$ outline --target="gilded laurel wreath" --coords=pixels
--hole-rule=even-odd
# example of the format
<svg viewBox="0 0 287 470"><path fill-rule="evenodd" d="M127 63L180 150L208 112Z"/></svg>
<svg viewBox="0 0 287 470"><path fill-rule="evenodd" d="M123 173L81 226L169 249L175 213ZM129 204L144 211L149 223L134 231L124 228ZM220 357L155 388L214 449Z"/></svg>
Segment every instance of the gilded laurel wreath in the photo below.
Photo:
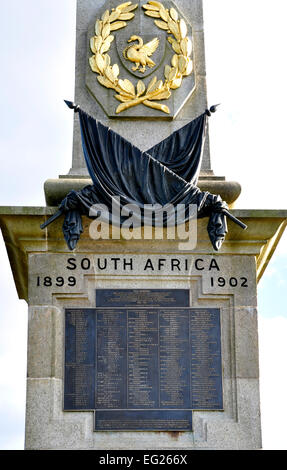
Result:
<svg viewBox="0 0 287 470"><path fill-rule="evenodd" d="M172 35L167 37L175 53L171 61L171 65L165 65L165 81L153 77L147 87L142 80L137 81L136 88L130 80L119 78L119 68L117 64L112 65L108 52L114 37L112 32L123 28L127 25L126 21L132 20L136 16L133 12L139 5L128 2L121 4L110 12L106 10L101 19L96 21L95 30L95 36L90 39L90 46L94 55L89 60L92 71L98 74L97 78L100 84L117 92L115 98L121 102L116 111L118 113L140 104L159 110L168 114L170 113L169 107L157 101L170 99L171 91L181 87L183 78L191 74L193 70L193 63L190 57L192 52L192 42L187 36L187 26L184 20L179 18L177 11L172 7L169 11L158 1L149 1L143 8L147 16L154 18L156 26Z"/></svg>

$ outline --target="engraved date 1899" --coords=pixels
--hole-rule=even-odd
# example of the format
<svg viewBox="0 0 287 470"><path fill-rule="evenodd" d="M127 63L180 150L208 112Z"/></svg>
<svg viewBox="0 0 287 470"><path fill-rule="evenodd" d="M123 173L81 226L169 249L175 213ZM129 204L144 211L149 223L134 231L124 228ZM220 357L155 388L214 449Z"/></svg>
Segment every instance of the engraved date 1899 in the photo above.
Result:
<svg viewBox="0 0 287 470"><path fill-rule="evenodd" d="M43 276L45 277L38 276L36 282L36 286L39 287L75 287L77 282L75 277L74 276L70 276L66 278L59 276L54 278L50 276Z"/></svg>

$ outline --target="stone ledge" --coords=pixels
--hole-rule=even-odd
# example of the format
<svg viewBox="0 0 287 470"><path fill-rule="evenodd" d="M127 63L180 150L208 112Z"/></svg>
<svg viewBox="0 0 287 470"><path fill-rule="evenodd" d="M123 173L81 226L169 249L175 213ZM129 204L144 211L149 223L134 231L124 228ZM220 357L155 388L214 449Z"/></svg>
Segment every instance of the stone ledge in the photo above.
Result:
<svg viewBox="0 0 287 470"><path fill-rule="evenodd" d="M90 219L83 217L84 232L75 251L77 253L161 253L170 253L191 255L196 254L227 255L246 255L256 257L257 271L257 282L261 278L287 225L287 210L233 210L233 214L248 225L248 230L243 230L232 222L228 223L228 231L225 242L219 253L215 252L211 245L206 228L208 219L198 219L197 248L191 252L179 250L178 245L179 239L169 240L165 239L139 240L92 240L89 235ZM62 231L62 216L44 230L40 230L40 225L58 209L54 207L7 207L0 207L0 225L8 254L19 298L28 300L28 255L32 253L71 253L65 243Z"/></svg>
<svg viewBox="0 0 287 470"><path fill-rule="evenodd" d="M88 178L75 176L74 178L69 177L56 179L48 179L44 184L45 199L48 206L58 206L68 193L72 190L78 191L82 189L86 186L92 184L92 180ZM219 194L222 198L225 201L232 207L234 202L237 200L241 192L241 187L239 183L231 181L232 182L225 181L225 178L221 177L212 177L204 176L199 178L198 187L203 191L207 191L213 194Z"/></svg>

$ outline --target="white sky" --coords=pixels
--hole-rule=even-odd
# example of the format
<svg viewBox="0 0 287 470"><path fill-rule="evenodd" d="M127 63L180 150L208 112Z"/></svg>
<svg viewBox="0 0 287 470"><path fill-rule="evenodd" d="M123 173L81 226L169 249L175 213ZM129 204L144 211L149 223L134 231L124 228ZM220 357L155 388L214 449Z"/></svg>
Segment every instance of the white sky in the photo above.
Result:
<svg viewBox="0 0 287 470"><path fill-rule="evenodd" d="M219 110L210 120L210 133L212 166L216 174L241 183L243 192L238 202L238 208L287 208L286 187L286 120L287 100L286 31L287 5L285 0L204 0L208 98L210 104L221 103ZM0 205L45 206L43 186L45 180L68 172L71 165L72 139L72 115L63 104L63 99L73 97L74 76L75 0L0 0L1 101L0 151L1 169ZM287 353L286 339L287 327L286 297L287 267L287 238L285 234L258 288L262 425L264 449L287 449L287 434L285 429L287 417L285 402L287 379L285 360ZM27 303L18 300L4 244L1 239L0 250L1 267L0 272L0 449L23 449L24 439L25 387L27 324Z"/></svg>

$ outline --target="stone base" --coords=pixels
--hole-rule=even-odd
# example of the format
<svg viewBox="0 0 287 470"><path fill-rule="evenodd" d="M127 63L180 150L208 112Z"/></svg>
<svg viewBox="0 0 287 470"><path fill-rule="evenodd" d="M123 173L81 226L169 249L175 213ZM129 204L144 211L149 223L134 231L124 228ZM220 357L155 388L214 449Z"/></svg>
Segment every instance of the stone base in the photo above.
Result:
<svg viewBox="0 0 287 470"><path fill-rule="evenodd" d="M261 445L256 294L256 286L286 226L287 211L232 211L247 224L248 228L245 232L230 222L227 238L220 253L214 252L209 242L206 230L207 220L200 220L198 224L198 242L195 250L189 251L179 247L178 240L157 240L155 236L150 240L91 240L89 233L90 220L84 218L83 223L85 230L76 250L71 253L66 247L61 230L61 219L44 230L40 231L40 224L54 212L54 208L0 208L0 222L19 296L27 300L29 308L28 364L26 419L26 449L170 449L260 449ZM189 289L192 307L219 308L221 317L223 388L223 411L193 411L193 432L93 432L93 412L63 412L64 308L95 308L95 288L122 288L175 289ZM153 268L145 269L147 259Z"/></svg>
<svg viewBox="0 0 287 470"><path fill-rule="evenodd" d="M119 242L104 249L104 244L100 243L91 250L80 246L76 253L34 253L29 255L29 325L26 436L26 449L180 449L257 449L261 447L259 392L258 351L256 297L256 268L254 258L247 255L225 255L203 254L201 250L191 253L179 253L172 242L163 249L157 240L151 250L148 242L142 242L141 253L130 252L124 243ZM95 289L120 287L124 289L167 288L189 289L192 307L215 307L220 309L221 315L222 341L223 395L224 411L193 411L193 432L93 432L93 412L63 412L64 308L95 308ZM60 275L65 280L65 287L55 287ZM77 285L68 288L68 281L72 274ZM151 261L154 269L144 270L147 260ZM172 261L178 259L180 268L172 269ZM106 259L108 264L105 270L99 270L99 263L102 267ZM231 278L239 283L235 288L229 283ZM159 259L164 260L164 267L159 270ZM227 285L222 288L219 278L224 279ZM185 260L189 263L188 271L184 270ZM124 260L129 263L129 267L125 266ZM113 262L116 257L118 266Z"/></svg>

